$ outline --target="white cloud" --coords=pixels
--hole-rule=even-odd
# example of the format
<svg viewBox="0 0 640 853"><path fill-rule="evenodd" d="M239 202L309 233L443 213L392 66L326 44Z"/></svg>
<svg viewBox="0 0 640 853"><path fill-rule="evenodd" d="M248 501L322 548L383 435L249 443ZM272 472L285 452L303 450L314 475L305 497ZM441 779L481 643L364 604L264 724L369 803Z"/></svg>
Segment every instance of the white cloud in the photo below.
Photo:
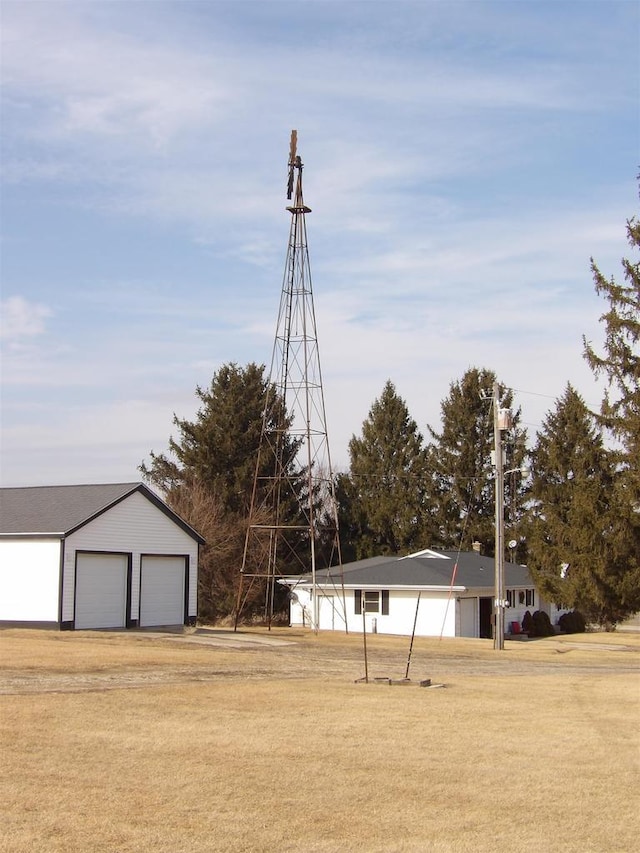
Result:
<svg viewBox="0 0 640 853"><path fill-rule="evenodd" d="M107 144L122 139L134 146L144 140L160 151L176 136L214 123L222 105L228 105L239 93L220 62L211 56L150 43L112 26L97 27L85 19L81 9L59 3L50 8L42 4L5 10L4 80L8 90L17 103L36 96L44 108L38 115L40 123L31 125L31 129L60 141L64 138L78 142L78 135L101 137Z"/></svg>
<svg viewBox="0 0 640 853"><path fill-rule="evenodd" d="M53 315L52 309L41 303L31 302L20 296L11 296L0 303L0 312L2 319L0 327L0 337L11 345L19 345L25 341L44 334L46 330L46 320Z"/></svg>

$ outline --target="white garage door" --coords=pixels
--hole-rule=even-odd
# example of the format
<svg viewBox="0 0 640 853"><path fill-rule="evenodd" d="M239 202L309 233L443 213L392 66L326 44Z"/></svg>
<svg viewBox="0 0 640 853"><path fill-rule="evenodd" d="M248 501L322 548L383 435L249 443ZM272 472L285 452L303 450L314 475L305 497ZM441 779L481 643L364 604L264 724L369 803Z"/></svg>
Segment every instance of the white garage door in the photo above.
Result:
<svg viewBox="0 0 640 853"><path fill-rule="evenodd" d="M126 616L126 593L128 560L126 555L96 554L79 554L77 559L75 625L75 629L124 627Z"/></svg>
<svg viewBox="0 0 640 853"><path fill-rule="evenodd" d="M159 556L143 556L141 562L140 626L180 625L184 623L184 598L186 561L184 557Z"/></svg>

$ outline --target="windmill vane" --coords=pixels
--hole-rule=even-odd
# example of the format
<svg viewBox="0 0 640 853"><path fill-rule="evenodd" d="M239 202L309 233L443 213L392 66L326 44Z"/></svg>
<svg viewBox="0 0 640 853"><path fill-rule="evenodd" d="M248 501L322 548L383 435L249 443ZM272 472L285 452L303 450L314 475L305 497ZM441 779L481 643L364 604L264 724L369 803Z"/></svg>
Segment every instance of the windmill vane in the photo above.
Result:
<svg viewBox="0 0 640 853"><path fill-rule="evenodd" d="M297 160L299 160L296 155L297 149L297 130L291 130L290 152L289 157L289 169L287 191L287 197L290 201L293 193L294 175L294 169L297 164Z"/></svg>

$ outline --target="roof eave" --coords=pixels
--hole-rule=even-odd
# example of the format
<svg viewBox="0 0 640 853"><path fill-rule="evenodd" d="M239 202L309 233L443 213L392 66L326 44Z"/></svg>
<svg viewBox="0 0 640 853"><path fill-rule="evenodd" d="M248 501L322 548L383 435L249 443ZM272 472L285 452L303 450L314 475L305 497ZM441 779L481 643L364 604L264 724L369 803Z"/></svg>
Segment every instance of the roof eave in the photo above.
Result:
<svg viewBox="0 0 640 853"><path fill-rule="evenodd" d="M350 590L358 589L361 590L376 590L385 589L397 591L428 592L432 591L437 592L463 592L467 591L467 587L457 585L451 586L448 584L437 585L433 584L404 584L382 583L355 583L333 584L318 582L315 583L316 588L334 590L338 587ZM297 582L296 585L305 588L313 588L313 584L311 581ZM286 583L285 578L281 581Z"/></svg>

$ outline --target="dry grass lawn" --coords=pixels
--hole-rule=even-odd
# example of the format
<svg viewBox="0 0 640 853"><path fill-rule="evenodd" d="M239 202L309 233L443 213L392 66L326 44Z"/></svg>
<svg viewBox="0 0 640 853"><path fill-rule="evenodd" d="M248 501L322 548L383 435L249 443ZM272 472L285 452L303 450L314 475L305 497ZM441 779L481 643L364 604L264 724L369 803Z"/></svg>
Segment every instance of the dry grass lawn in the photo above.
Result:
<svg viewBox="0 0 640 853"><path fill-rule="evenodd" d="M640 720L640 635L597 635L510 644L501 653L482 641L415 641L410 686L355 683L363 673L361 638L282 630L268 636L294 642L262 645L259 631L237 647L213 633L159 638L141 633L58 633L12 630L0 632L0 718L2 737L0 850L7 853L133 853L328 851L533 851L628 853L640 849L640 773L638 724ZM408 651L405 638L370 637L370 674L402 678ZM427 675L446 685L443 689L421 689L416 682Z"/></svg>

